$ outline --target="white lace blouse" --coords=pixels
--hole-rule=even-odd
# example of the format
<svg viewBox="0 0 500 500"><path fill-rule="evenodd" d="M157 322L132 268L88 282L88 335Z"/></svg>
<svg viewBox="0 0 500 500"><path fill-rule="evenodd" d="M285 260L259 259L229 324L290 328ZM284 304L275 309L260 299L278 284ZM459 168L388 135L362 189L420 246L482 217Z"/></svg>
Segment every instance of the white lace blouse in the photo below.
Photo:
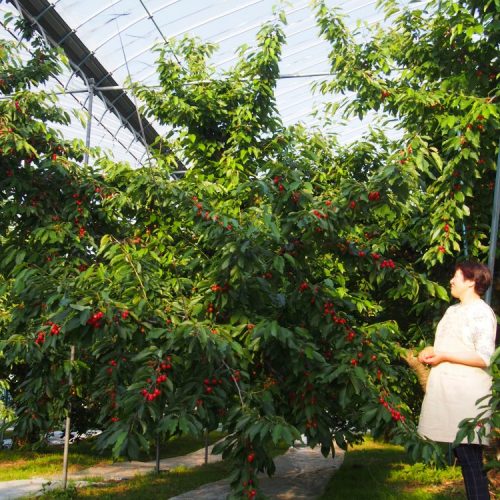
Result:
<svg viewBox="0 0 500 500"><path fill-rule="evenodd" d="M485 362L488 367L495 349L496 319L494 312L483 300L479 299L467 304L456 304L449 307L438 325L434 345L435 351L446 351L450 350L455 351L459 349L461 343L469 350L478 354ZM456 346L448 344L454 338L459 341Z"/></svg>

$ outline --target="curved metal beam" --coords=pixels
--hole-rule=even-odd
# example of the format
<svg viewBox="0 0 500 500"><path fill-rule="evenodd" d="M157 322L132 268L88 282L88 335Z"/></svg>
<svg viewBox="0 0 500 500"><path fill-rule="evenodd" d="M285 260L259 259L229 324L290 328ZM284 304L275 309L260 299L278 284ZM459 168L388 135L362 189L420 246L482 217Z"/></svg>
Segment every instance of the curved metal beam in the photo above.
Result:
<svg viewBox="0 0 500 500"><path fill-rule="evenodd" d="M16 0L13 5L19 5L21 9L21 14L30 21L34 23L36 27L43 30L43 34L48 38L51 44L62 48L74 66L78 67L87 80L93 78L103 86L118 86L117 82L111 77L110 73L89 50L51 4L46 0ZM141 133L141 124L137 115L135 105L123 90L110 90L100 96L106 105L112 101L116 104L110 107L118 117L129 116L130 118L126 125L139 139L146 147L151 146L160 136L151 123L141 116L142 127L144 131L144 139Z"/></svg>

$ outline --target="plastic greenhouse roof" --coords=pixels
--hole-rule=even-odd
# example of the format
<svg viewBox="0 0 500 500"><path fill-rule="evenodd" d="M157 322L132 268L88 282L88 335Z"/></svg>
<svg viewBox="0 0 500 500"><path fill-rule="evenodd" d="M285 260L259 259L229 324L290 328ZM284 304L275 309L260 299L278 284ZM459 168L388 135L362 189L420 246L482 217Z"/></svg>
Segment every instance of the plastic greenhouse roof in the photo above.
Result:
<svg viewBox="0 0 500 500"><path fill-rule="evenodd" d="M145 144L150 143L163 130L160 123L139 121L136 106L140 105L131 93L121 90L127 79L149 85L156 85L155 61L157 54L151 50L160 41L189 34L220 45L212 60L220 70L229 68L236 60L235 52L242 44L255 45L256 33L264 22L275 18L273 11L276 0L131 0L11 0L11 6L0 3L0 13L15 7L31 18L52 42L63 47L70 58L73 71L69 69L55 82L69 91L76 91L60 97L61 105L71 109L87 109L89 104L86 78L94 77L96 89L113 86L114 90L97 90L92 109L93 116L90 145L111 149L116 159L125 159L137 165L145 158ZM312 82L324 79L329 70L328 53L330 49L329 44L321 38L309 0L292 0L283 5L288 22L285 31L287 41L280 66L281 77L276 90L277 104L285 126L300 121L311 127L320 124L313 112L320 109L325 98L310 91ZM371 23L382 21L383 13L376 10L376 0L327 0L327 6L340 7L348 17L348 25L352 26L359 20ZM343 141L354 139L366 129L366 123L353 122L341 129L336 129ZM70 127L62 131L68 137L85 137L85 130L76 118ZM4 30L1 36L11 36ZM328 96L330 102L336 96Z"/></svg>

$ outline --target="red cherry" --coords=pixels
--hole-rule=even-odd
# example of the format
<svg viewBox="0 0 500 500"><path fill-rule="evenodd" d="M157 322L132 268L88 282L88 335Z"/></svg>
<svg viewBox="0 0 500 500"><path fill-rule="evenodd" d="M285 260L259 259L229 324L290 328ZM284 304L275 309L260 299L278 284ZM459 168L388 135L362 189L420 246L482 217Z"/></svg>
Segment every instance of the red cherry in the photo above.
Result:
<svg viewBox="0 0 500 500"><path fill-rule="evenodd" d="M252 463L255 459L255 453L252 452L247 455L247 459L248 463Z"/></svg>
<svg viewBox="0 0 500 500"><path fill-rule="evenodd" d="M53 323L50 331L51 335L58 335L60 332L60 326L54 323Z"/></svg>

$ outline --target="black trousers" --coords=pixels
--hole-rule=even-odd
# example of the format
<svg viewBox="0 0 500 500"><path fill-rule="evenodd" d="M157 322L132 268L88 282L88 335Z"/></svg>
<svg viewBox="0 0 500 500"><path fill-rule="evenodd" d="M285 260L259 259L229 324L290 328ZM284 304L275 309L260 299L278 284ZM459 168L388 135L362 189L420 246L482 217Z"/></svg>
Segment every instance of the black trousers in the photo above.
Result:
<svg viewBox="0 0 500 500"><path fill-rule="evenodd" d="M454 453L457 458L462 470L467 497L468 500L490 500L488 485L488 480L483 465L483 461L482 446L475 444L461 444L454 449Z"/></svg>

